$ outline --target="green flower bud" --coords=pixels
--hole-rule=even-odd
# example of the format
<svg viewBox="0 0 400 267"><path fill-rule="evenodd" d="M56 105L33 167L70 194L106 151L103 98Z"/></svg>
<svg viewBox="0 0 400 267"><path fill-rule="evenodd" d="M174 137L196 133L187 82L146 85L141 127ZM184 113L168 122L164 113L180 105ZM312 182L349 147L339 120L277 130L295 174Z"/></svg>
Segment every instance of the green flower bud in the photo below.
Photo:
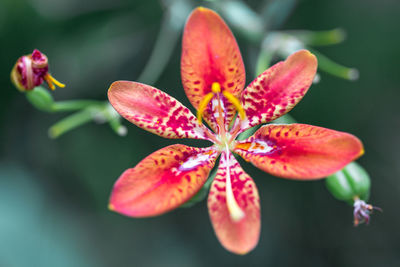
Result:
<svg viewBox="0 0 400 267"><path fill-rule="evenodd" d="M326 182L326 186L333 196L339 200L346 201L352 203L356 197L363 200L368 200L370 188L370 178L368 174L360 165L353 161L341 170L327 177Z"/></svg>
<svg viewBox="0 0 400 267"><path fill-rule="evenodd" d="M330 176L327 177L326 182L326 186L333 196L339 200L345 201L353 205L354 226L357 226L362 223L368 224L370 220L370 216L374 210L383 211L379 208L371 205L365 202L369 197L370 188L371 184L369 175L360 165L355 162L351 162L346 167Z"/></svg>

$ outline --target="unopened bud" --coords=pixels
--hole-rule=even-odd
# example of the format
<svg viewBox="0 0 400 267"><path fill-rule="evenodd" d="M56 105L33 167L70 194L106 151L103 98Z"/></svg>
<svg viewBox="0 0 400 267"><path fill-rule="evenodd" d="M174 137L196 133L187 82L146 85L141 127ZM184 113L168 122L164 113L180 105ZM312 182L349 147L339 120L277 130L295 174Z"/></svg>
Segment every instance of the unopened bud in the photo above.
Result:
<svg viewBox="0 0 400 267"><path fill-rule="evenodd" d="M59 82L53 77L49 74L48 69L48 60L47 56L40 52L39 50L35 49L31 54L23 56L18 59L11 72L11 80L18 90L23 92L32 90L36 87L40 85L45 81L52 90L55 90L55 85L59 87L65 87L65 85Z"/></svg>
<svg viewBox="0 0 400 267"><path fill-rule="evenodd" d="M371 184L369 175L360 165L355 162L351 162L346 167L330 176L327 177L326 182L326 186L333 196L339 200L345 201L353 205L354 209L353 213L354 217L354 225L356 226L364 222L368 224L370 219L370 215L374 209L381 211L381 209L366 203L369 197L370 188Z"/></svg>
<svg viewBox="0 0 400 267"><path fill-rule="evenodd" d="M353 161L341 170L327 177L326 182L326 186L333 196L339 200L345 201L353 203L353 198L357 196L363 200L367 200L369 196L370 184L370 178L368 174L360 165Z"/></svg>

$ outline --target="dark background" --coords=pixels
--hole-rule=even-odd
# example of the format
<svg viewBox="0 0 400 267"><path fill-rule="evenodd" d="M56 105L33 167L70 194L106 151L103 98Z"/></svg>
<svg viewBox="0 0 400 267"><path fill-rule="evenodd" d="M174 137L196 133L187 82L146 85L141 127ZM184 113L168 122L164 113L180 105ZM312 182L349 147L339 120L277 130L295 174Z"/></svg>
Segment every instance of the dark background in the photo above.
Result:
<svg viewBox="0 0 400 267"><path fill-rule="evenodd" d="M18 57L38 48L49 56L52 74L68 87L56 90L53 95L58 100L85 98L105 100L107 87L116 79L137 80L150 55L162 23L161 19L171 1L81 0L2 0L0 4L0 83L1 87L0 114L1 157L0 164L0 266L256 266L400 266L399 194L400 190L400 123L399 116L400 2L396 0L344 0L332 1L308 0L298 1L283 24L277 24L278 29L328 30L339 27L347 31L347 40L339 45L319 48L321 52L340 63L357 68L360 72L360 79L352 82L321 73L321 81L313 86L305 98L291 113L298 121L353 133L364 142L366 153L359 161L368 171L372 179L371 202L384 210L383 214L374 214L370 226L352 227L352 207L335 200L325 188L324 181L298 182L271 177L247 163L242 166L254 179L260 192L262 212L262 232L258 247L246 256L233 255L223 249L214 235L204 201L189 209L180 209L156 218L132 219L107 211L108 198L114 182L123 171L154 151L177 141L162 139L127 123L128 135L120 138L106 125L88 124L54 140L47 137L47 128L65 115L44 113L34 109L9 81L9 72ZM151 83L189 106L180 83L180 38L158 82ZM247 83L254 77L251 71L255 67L254 53L260 45L238 37L248 76ZM247 1L256 10L269 1ZM197 1L193 6L208 3Z"/></svg>

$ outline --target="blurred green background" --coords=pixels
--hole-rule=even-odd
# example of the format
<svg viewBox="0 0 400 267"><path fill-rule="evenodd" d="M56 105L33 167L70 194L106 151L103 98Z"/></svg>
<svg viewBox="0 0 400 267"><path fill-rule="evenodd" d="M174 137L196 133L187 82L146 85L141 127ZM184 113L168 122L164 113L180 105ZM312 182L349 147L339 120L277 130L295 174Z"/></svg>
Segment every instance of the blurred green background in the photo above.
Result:
<svg viewBox="0 0 400 267"><path fill-rule="evenodd" d="M236 11L228 8L232 1L202 1L54 0L1 0L0 5L0 83L2 90L0 101L1 156L0 165L0 266L336 266L400 266L399 196L400 192L400 124L398 107L400 78L399 71L400 49L400 2L396 0L342 0L334 1L308 0L246 1L247 6L262 14L262 27L252 19L235 15ZM189 209L179 209L157 218L135 219L124 217L107 210L108 197L114 182L123 171L154 151L176 141L163 139L127 123L128 135L120 138L109 127L91 123L53 140L46 135L48 127L62 118L63 114L47 114L34 109L9 81L9 73L17 58L37 48L49 56L52 74L68 87L56 90L53 95L58 100L83 98L105 100L108 87L115 80L145 80L190 106L180 83L180 56L181 26L191 9L197 5L206 5L220 10L237 37L247 71L247 83L253 79L258 52L262 41L251 29L264 31L286 29L328 30L339 27L347 31L347 40L339 45L319 48L320 52L340 63L357 68L360 72L360 80L348 81L322 73L320 82L312 86L305 98L291 113L298 121L353 133L364 142L366 153L359 161L372 177L371 202L384 210L383 214L374 214L370 226L352 227L352 207L334 199L326 189L323 181L299 182L275 178L247 164L242 166L256 181L260 193L262 212L262 232L258 247L248 255L236 256L224 250L214 235L209 219L205 201ZM159 44L161 53L152 58L158 67L142 72L150 57L162 27L167 41ZM178 141L187 144L197 143L192 141Z"/></svg>

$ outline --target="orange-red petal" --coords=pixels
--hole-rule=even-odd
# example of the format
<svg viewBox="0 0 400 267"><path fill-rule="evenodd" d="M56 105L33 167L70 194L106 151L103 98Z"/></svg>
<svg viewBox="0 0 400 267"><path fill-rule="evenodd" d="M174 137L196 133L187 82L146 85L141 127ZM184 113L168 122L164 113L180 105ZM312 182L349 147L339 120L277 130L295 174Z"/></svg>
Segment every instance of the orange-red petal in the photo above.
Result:
<svg viewBox="0 0 400 267"><path fill-rule="evenodd" d="M276 64L258 76L242 93L242 102L248 119L248 123L243 123L242 130L246 129L253 126L271 121L283 115L292 109L302 98L312 83L317 69L317 58L307 50L301 50L289 56L285 61Z"/></svg>
<svg viewBox="0 0 400 267"><path fill-rule="evenodd" d="M262 127L252 136L246 140L238 142L235 147L234 151L248 161L257 167L273 175L286 178L305 180L323 178L341 169L349 163L363 154L363 146L360 140L356 137L350 134L319 127L302 124L280 125L274 125L270 124Z"/></svg>
<svg viewBox="0 0 400 267"><path fill-rule="evenodd" d="M151 86L135 82L125 81L116 81L110 87L108 93L108 97L111 104L120 115L137 126L163 137L170 138L185 138L208 139L209 131L204 125L199 124L198 120L187 108L174 98L163 92Z"/></svg>
<svg viewBox="0 0 400 267"><path fill-rule="evenodd" d="M238 98L243 90L245 81L245 70L240 51L236 41L231 31L219 15L210 9L199 7L192 12L188 19L184 30L182 47L181 68L182 81L186 94L193 106L197 109L199 104L206 94L210 93L213 82L219 82L222 91L226 90ZM221 93L221 97L224 102L227 124L236 111ZM215 119L213 118L212 103L205 109L204 118L215 130Z"/></svg>
<svg viewBox="0 0 400 267"><path fill-rule="evenodd" d="M125 215L135 217L141 217L154 216L162 214L180 206L197 193L202 187L215 163L215 161L219 153L211 148L194 148L179 144L175 144L161 149L148 156L133 168L125 171L120 177L115 184L111 195L109 207L112 210Z"/></svg>
<svg viewBox="0 0 400 267"><path fill-rule="evenodd" d="M257 245L259 238L261 225L260 222L260 209L258 192L255 184L251 177L244 171L231 153L229 153L227 161L225 151L221 156L220 165L216 176L211 186L208 201L208 208L212 224L215 232L220 242L227 250L237 254L245 254L251 251ZM236 220L232 218L232 211L228 208L226 187L227 185L227 174L229 171L233 194L238 206L243 213L243 217Z"/></svg>

